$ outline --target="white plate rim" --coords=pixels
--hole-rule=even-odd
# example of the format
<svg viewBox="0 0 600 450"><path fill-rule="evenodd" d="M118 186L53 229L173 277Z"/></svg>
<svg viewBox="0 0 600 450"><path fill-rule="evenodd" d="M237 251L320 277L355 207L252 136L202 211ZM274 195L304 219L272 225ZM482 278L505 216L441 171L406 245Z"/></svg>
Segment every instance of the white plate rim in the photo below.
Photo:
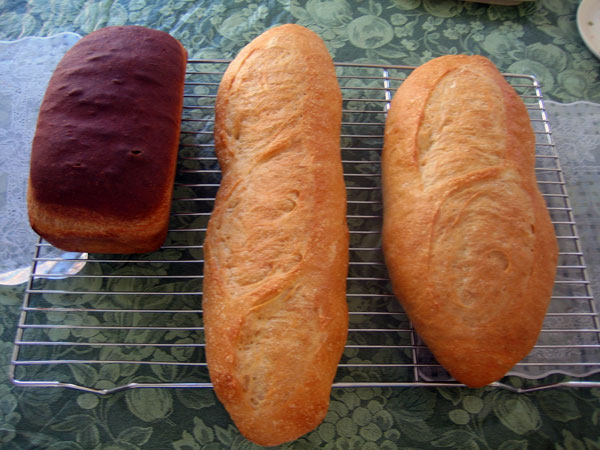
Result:
<svg viewBox="0 0 600 450"><path fill-rule="evenodd" d="M596 57L600 59L600 0L582 0L577 10L577 15L576 20L579 33L587 47ZM591 30L590 18L596 21L594 25L598 31L594 34Z"/></svg>

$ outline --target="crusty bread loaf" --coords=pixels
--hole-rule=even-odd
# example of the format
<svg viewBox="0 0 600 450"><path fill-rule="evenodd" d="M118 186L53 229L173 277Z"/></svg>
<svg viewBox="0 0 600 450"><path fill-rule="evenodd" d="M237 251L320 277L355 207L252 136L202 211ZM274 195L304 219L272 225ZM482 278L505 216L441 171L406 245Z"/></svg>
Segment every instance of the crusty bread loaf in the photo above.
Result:
<svg viewBox="0 0 600 450"><path fill-rule="evenodd" d="M293 440L318 426L327 412L332 383L347 337L348 318L345 291L348 260L348 232L346 222L346 198L340 152L341 94L332 61L324 44L316 34L298 25L284 25L267 31L246 46L229 66L220 84L216 102L215 146L222 173L222 180L206 235L203 309L208 369L217 395L244 436L261 445L270 446Z"/></svg>
<svg viewBox="0 0 600 450"><path fill-rule="evenodd" d="M547 208L537 186L534 171L534 135L524 103L492 63L484 57L459 55L437 58L416 69L402 84L395 95L387 118L382 163L384 207L383 248L393 287L416 330L442 365L459 381L471 387L479 387L499 379L516 363L528 354L536 342L552 292L557 260L557 242Z"/></svg>
<svg viewBox="0 0 600 450"><path fill-rule="evenodd" d="M53 73L40 109L32 150L27 203L31 226L40 235L55 246L68 251L107 253L140 253L152 251L161 246L166 237L178 148L187 52L179 42L165 32L136 26L105 28L85 36L66 53Z"/></svg>

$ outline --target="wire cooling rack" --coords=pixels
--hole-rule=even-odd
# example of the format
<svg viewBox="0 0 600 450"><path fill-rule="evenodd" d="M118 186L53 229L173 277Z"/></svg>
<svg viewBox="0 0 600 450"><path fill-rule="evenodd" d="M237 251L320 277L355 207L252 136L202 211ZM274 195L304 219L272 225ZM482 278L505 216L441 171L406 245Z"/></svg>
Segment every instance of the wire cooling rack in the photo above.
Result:
<svg viewBox="0 0 600 450"><path fill-rule="evenodd" d="M104 394L130 388L153 387L211 387L205 360L201 303L203 272L203 240L221 176L213 148L214 102L219 82L229 61L215 60L192 60L188 63L179 161L169 233L165 245L156 253L137 255L64 254L42 240L36 245L31 274L26 287L10 369L10 380L18 386L63 387ZM334 383L334 387L395 386L461 386L440 367L416 334L392 293L381 251L381 215L380 160L386 111L394 92L413 68L405 66L343 64L335 64L343 94L342 154L348 197L348 219L351 241L347 296L350 312L349 338ZM520 392L559 386L600 386L600 382L584 379L600 371L600 325L563 176L544 107L540 84L533 76L505 74L527 106L536 135L536 175L556 229L560 250L558 272L551 302L537 346L497 386Z"/></svg>

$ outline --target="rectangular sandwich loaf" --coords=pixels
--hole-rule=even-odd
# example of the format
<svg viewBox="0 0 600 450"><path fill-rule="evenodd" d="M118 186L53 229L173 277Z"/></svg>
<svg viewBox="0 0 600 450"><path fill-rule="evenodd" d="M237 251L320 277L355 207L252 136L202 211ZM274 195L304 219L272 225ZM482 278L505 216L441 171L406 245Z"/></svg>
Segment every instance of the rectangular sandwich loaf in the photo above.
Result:
<svg viewBox="0 0 600 450"><path fill-rule="evenodd" d="M64 56L53 73L41 106L33 142L27 199L30 224L35 231L54 246L68 251L107 253L141 253L157 250L165 240L168 225L178 148L187 52L177 40L165 32L137 26L106 27L82 38Z"/></svg>

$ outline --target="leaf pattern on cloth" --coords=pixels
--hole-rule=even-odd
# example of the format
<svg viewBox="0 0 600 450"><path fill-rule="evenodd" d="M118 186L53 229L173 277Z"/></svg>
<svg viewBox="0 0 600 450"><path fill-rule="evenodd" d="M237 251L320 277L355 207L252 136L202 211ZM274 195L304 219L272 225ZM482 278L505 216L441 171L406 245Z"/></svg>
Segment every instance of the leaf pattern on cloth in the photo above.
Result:
<svg viewBox="0 0 600 450"><path fill-rule="evenodd" d="M542 81L546 98L564 102L579 100L600 102L599 63L579 39L573 19L579 0L540 0L509 8L452 0L404 0L355 2L348 0L164 0L0 0L0 39L12 40L27 36L51 36L64 30L84 34L109 25L138 24L167 31L183 42L192 58L231 58L248 42L271 26L289 22L299 23L319 33L336 61L416 65L446 53L478 53L490 57L503 71L534 74ZM390 449L415 448L510 449L543 448L600 448L600 389L543 391L525 396L488 388L473 390L457 388L366 388L333 390L330 411L319 428L281 449ZM249 449L258 448L241 436L210 389L132 389L105 397L66 389L28 389L11 387L7 376L23 287L1 287L0 296L0 447L20 449ZM123 377L142 382L159 382L179 378L195 379L195 372L176 373L166 368L110 365L72 366L70 376L83 384L112 389ZM118 349L107 347L110 358L185 361L192 357L187 350ZM131 297L91 295L81 296L78 305L72 305L72 298L55 295L45 299L51 306L81 306L88 302L107 309L129 305ZM49 340L94 339L103 343L113 336L81 329L52 330ZM107 313L105 317L85 317L82 326L104 320L125 325L153 325L152 320L137 314L124 321ZM178 282L162 285L165 295L148 301L194 301L168 295L173 292L199 290L193 283ZM80 289L125 291L133 288L121 279L106 287L100 278L88 278ZM199 338L192 332L159 336L169 342L195 342ZM133 342L160 338L127 331L118 337ZM363 362L359 350L348 349L349 363ZM49 316L55 324L69 320L65 312ZM111 275L129 275L131 267L116 267ZM40 359L53 357L43 348L35 356ZM166 259L180 259L185 256L174 250ZM370 88L368 78L352 88ZM527 385L527 380L514 379L513 386ZM168 268L154 267L151 272L168 273ZM202 258L201 252L191 249L191 257ZM87 265L88 275L100 275ZM175 314L167 320L181 320Z"/></svg>
<svg viewBox="0 0 600 450"><path fill-rule="evenodd" d="M321 36L337 61L355 62L364 60L377 63L417 65L442 54L463 52L486 55L505 72L534 74L542 81L546 97L563 102L579 100L600 101L598 61L587 49L577 33L574 16L579 0L525 2L515 8L451 0L396 0L392 2L333 0L266 0L262 2L237 0L214 1L174 0L163 2L149 0L87 1L67 1L20 0L17 7L5 5L0 11L0 39L14 39L29 35L48 36L61 31L70 31L82 34L110 25L139 24L168 31L184 43L192 58L231 58L247 43L267 28L283 23L294 22L311 28Z"/></svg>

